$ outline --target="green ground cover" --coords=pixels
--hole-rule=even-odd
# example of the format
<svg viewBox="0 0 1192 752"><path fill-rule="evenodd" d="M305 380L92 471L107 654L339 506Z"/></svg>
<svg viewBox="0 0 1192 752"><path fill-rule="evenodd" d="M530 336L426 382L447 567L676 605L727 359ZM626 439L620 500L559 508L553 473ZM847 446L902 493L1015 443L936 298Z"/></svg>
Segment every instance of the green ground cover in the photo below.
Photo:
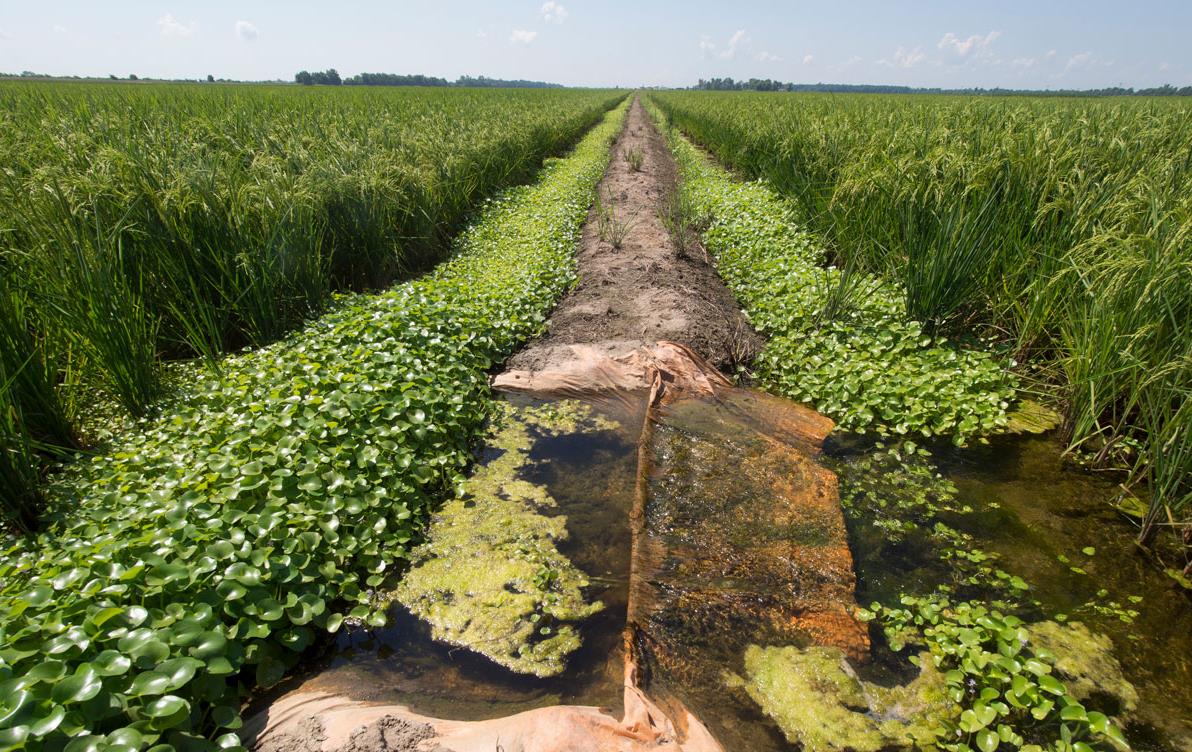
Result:
<svg viewBox="0 0 1192 752"><path fill-rule="evenodd" d="M574 247L625 112L624 105L606 116L565 159L550 161L537 181L490 200L456 244L454 257L429 275L376 295L352 295L339 300L334 310L278 344L223 360L218 374L190 384L156 417L144 419L100 456L74 464L52 484L46 528L35 536L8 539L0 556L0 748L69 750L238 747L239 702L250 687L274 683L320 633L337 629L345 618L383 622L368 592L401 568L433 504L458 487L488 412L487 371L542 328L550 308L575 280Z"/></svg>

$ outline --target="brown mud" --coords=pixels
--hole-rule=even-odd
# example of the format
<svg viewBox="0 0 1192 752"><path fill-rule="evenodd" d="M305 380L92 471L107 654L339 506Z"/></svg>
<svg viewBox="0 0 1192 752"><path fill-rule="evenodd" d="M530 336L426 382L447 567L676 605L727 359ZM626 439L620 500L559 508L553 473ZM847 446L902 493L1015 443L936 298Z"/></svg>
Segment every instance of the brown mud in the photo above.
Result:
<svg viewBox="0 0 1192 752"><path fill-rule="evenodd" d="M547 334L513 356L507 364L508 371L535 371L561 368L573 360L570 346L584 343L601 355L616 357L663 340L682 343L722 370L750 358L760 349L761 339L746 322L735 299L697 244L680 247L668 230L665 218L671 214L678 180L676 164L666 144L639 100L629 110L624 129L613 148L613 156L599 189L603 208L613 214L612 222L629 224L619 248L601 237L599 207L594 207L584 228L578 254L579 282L552 313ZM629 156L641 153L641 170L635 170Z"/></svg>

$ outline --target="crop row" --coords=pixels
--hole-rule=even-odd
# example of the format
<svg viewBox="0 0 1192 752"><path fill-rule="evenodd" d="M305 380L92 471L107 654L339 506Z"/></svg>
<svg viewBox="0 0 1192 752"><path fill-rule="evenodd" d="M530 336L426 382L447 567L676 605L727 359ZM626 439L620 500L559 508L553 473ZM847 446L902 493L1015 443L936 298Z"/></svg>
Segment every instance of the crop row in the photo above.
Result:
<svg viewBox="0 0 1192 752"><path fill-rule="evenodd" d="M460 235L454 257L426 276L381 294L350 296L294 336L257 351L225 359L220 374L191 384L157 418L145 419L104 455L74 465L51 486L51 521L41 534L11 541L0 555L0 748L88 750L110 749L238 747L239 705L249 687L274 683L312 641L347 618L382 623L368 596L405 560L432 503L458 485L488 411L487 370L540 330L550 309L575 280L574 246L626 108L615 109L564 159L551 161L535 184L511 190L485 205L476 223Z"/></svg>
<svg viewBox="0 0 1192 752"><path fill-rule="evenodd" d="M17 521L27 527L36 501L37 449L80 446L95 439L86 412L99 392L133 415L144 415L163 393L161 360L201 356L215 369L222 354L275 341L327 306L334 290L380 288L439 259L481 198L533 174L543 158L567 148L613 104L616 94L605 91L314 91L263 87L123 86L12 83L0 86L0 341L0 490L19 503Z"/></svg>
<svg viewBox="0 0 1192 752"><path fill-rule="evenodd" d="M742 305L751 324L768 339L765 348L752 365L763 386L787 397L809 403L847 430L899 435L950 436L958 443L1005 426L1007 405L1014 395L1014 382L1003 366L982 351L954 347L905 315L905 294L898 286L871 275L826 267L824 249L797 222L790 202L762 183L742 183L708 161L674 129L667 132L680 169L682 211L693 225L706 226L701 238L716 260L718 270Z"/></svg>
<svg viewBox="0 0 1192 752"><path fill-rule="evenodd" d="M1126 463L1152 496L1140 537L1144 542L1169 515L1192 513L1192 193L1192 119L1187 103L1161 100L1054 100L918 97L733 95L671 92L656 97L670 121L735 169L766 181L796 203L800 218L833 250L838 264L883 275L905 289L904 312L936 332L966 333L979 326L1014 350L1032 386L1054 395L1064 411L1071 446L1104 463Z"/></svg>

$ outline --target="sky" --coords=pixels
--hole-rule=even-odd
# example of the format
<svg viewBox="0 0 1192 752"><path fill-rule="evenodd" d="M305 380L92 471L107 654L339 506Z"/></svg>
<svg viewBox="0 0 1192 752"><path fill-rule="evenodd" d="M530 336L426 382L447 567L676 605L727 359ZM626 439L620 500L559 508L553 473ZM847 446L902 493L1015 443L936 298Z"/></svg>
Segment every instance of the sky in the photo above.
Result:
<svg viewBox="0 0 1192 752"><path fill-rule="evenodd" d="M174 78L291 79L296 71L335 68L344 76L362 72L419 73L453 79L463 74L541 80L579 86L686 86L710 77L769 78L800 83L866 83L940 87L1085 88L1192 84L1192 0L1079 0L989 0L718 2L699 0L441 0L437 2L261 0L152 1L148 0L0 0L0 72Z"/></svg>

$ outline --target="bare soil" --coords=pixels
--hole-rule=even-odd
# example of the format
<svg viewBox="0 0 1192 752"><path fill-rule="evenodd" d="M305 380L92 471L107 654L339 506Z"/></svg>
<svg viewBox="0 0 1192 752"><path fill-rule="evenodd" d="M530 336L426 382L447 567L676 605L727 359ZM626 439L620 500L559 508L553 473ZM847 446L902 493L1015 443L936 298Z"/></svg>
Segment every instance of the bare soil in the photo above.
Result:
<svg viewBox="0 0 1192 752"><path fill-rule="evenodd" d="M547 334L513 356L506 366L509 370L538 371L562 366L573 358L569 345L585 344L613 358L662 340L682 343L724 371L752 357L760 347L761 339L746 322L735 299L717 273L703 249L694 243L682 248L671 235L664 220L672 210L672 200L677 187L677 168L669 149L639 100L634 101L613 151L612 159L599 188L602 204L612 212L614 223L629 223L623 241L616 248L608 232L602 239L597 206L589 215L578 252L579 282L552 313ZM641 154L640 170L631 165L630 154Z"/></svg>

